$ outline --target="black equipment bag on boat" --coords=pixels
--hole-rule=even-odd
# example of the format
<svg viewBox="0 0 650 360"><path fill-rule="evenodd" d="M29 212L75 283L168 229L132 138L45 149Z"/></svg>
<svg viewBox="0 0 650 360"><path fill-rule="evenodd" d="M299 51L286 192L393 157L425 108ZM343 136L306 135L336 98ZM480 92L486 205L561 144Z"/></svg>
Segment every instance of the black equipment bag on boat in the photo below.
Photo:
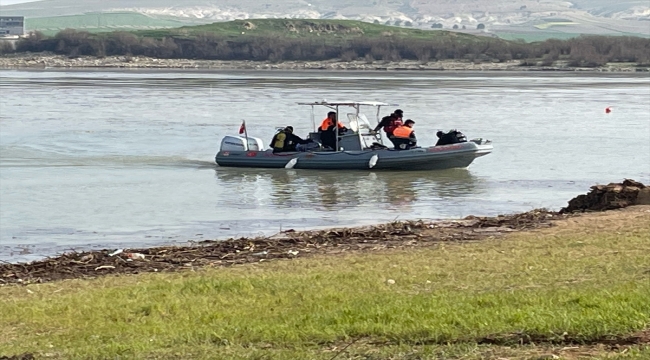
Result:
<svg viewBox="0 0 650 360"><path fill-rule="evenodd" d="M436 134L439 139L435 145L447 145L451 144L467 142L465 135L461 132L454 129L446 133L439 131Z"/></svg>

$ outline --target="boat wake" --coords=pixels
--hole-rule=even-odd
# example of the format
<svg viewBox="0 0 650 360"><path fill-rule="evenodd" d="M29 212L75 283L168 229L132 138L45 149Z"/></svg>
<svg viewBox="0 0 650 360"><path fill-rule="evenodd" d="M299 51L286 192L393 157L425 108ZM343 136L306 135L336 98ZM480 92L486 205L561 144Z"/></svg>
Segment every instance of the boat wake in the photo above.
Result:
<svg viewBox="0 0 650 360"><path fill-rule="evenodd" d="M77 154L63 153L52 151L48 151L22 146L3 146L0 151L0 168L27 168L31 167L35 168L46 167L167 167L205 169L214 169L216 165L213 161L197 159L182 156L114 154L94 154L86 152Z"/></svg>

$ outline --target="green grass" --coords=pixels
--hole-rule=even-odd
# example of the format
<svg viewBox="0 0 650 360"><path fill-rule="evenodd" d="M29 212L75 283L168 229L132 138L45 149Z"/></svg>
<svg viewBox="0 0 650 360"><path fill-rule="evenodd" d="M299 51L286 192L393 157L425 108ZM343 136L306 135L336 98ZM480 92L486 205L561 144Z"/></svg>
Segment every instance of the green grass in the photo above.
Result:
<svg viewBox="0 0 650 360"><path fill-rule="evenodd" d="M507 346L511 334L520 333L549 340L560 340L564 335L587 343L604 336L623 335L650 327L650 216L644 214L628 224L600 218L538 232L512 235L507 239L465 244L450 244L432 248L310 258L183 273L109 277L88 281L69 281L20 287L0 287L0 355L31 352L56 358L274 358L330 358L347 343L360 338L345 354L358 354L370 358L416 358L412 354L445 357L484 358L491 354L505 355L514 351L536 353L547 350L531 347L512 348L477 345L475 341L487 337L501 338ZM648 347L635 347L629 354L640 359L650 354Z"/></svg>
<svg viewBox="0 0 650 360"><path fill-rule="evenodd" d="M517 32L495 31L495 34L500 38L504 40L511 41L521 41L529 43L533 42L544 41L549 39L553 39L566 40L572 38L576 38L582 35L578 33L565 33L553 31L540 31L538 32L533 32L529 31L523 32Z"/></svg>
<svg viewBox="0 0 650 360"><path fill-rule="evenodd" d="M164 19L146 16L142 14L131 12L111 12L109 13L89 13L81 15L59 16L52 17L30 18L26 18L26 29L29 31L40 31L47 35L52 35L63 29L69 28L91 32L130 31L138 29L155 28L165 28L180 27L186 24L182 22L170 19Z"/></svg>
<svg viewBox="0 0 650 360"><path fill-rule="evenodd" d="M548 24L535 25L534 27L513 27L507 30L504 29L494 30L493 31L499 38L508 41L521 41L529 43L534 42L539 42L551 39L565 40L579 37L585 35L577 32L565 32L564 30L554 29ZM614 35L599 35L602 36L628 36L646 38L650 37L649 35L640 33L627 33L621 32Z"/></svg>

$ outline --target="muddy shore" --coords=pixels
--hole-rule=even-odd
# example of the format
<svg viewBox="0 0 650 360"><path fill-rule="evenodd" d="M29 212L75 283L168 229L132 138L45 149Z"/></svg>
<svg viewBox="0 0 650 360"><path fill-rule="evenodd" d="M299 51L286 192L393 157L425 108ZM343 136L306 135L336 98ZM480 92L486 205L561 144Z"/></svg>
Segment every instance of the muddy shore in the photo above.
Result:
<svg viewBox="0 0 650 360"><path fill-rule="evenodd" d="M447 242L474 241L501 236L512 232L552 226L553 221L576 215L539 210L535 210L526 213L493 217L467 217L461 220L439 222L405 221L367 227L298 232L287 230L270 237L242 238L219 241L202 241L189 246L171 246L136 249L117 249L63 254L56 257L24 264L0 263L0 285L40 283L65 279L82 278L91 278L113 274L130 274L190 270L202 267L216 267L326 254L340 254L352 251L374 251L388 249L425 247Z"/></svg>
<svg viewBox="0 0 650 360"><path fill-rule="evenodd" d="M557 61L553 66L521 66L520 61L490 62L475 63L468 61L459 61L449 60L424 63L417 61L403 61L393 62L375 61L371 62L363 61L354 61L346 62L338 60L320 61L290 61L278 63L254 61L231 61L209 60L173 59L160 59L147 57L113 56L100 58L87 56L75 58L47 53L23 53L0 56L0 68L11 69L83 68L91 68L118 69L122 68L137 69L202 69L225 70L309 70L392 71L417 70L440 71L555 71L594 72L630 72L649 71L649 68L636 67L632 64L626 63L613 63L600 67L591 68L571 67L564 62Z"/></svg>
<svg viewBox="0 0 650 360"><path fill-rule="evenodd" d="M554 222L584 213L619 209L635 205L650 205L650 187L629 178L622 182L592 186L589 192L569 200L568 206L557 212L541 209L518 214L483 217L468 216L461 220L441 221L403 221L373 226L298 232L290 229L269 237L228 239L221 241L207 240L188 246L170 246L135 249L107 249L99 251L75 252L28 263L0 263L0 285L41 283L65 279L92 278L113 274L134 274L152 272L169 272L187 270L203 267L217 267L325 254L333 255L356 251L374 251L387 249L428 247L447 242L458 242L475 241L498 237L509 233L553 226Z"/></svg>

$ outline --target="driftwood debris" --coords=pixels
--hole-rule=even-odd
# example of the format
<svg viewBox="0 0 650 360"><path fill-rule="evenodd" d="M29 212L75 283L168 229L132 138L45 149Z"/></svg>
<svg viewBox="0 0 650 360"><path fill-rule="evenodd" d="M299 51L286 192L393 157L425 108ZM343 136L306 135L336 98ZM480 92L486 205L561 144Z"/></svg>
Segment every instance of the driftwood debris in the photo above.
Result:
<svg viewBox="0 0 650 360"><path fill-rule="evenodd" d="M165 272L202 267L226 266L264 261L275 259L302 257L318 254L339 254L351 251L374 251L392 248L423 247L442 242L478 240L514 231L551 226L551 220L567 217L547 210L535 210L526 213L493 217L478 217L470 216L462 220L438 222L404 221L360 228L350 228L303 232L288 230L271 237L242 238L219 241L209 240L187 246L171 246L142 249L108 250L63 254L59 256L29 263L0 263L0 285L39 283L71 278L90 278L112 274L133 274L149 272Z"/></svg>

